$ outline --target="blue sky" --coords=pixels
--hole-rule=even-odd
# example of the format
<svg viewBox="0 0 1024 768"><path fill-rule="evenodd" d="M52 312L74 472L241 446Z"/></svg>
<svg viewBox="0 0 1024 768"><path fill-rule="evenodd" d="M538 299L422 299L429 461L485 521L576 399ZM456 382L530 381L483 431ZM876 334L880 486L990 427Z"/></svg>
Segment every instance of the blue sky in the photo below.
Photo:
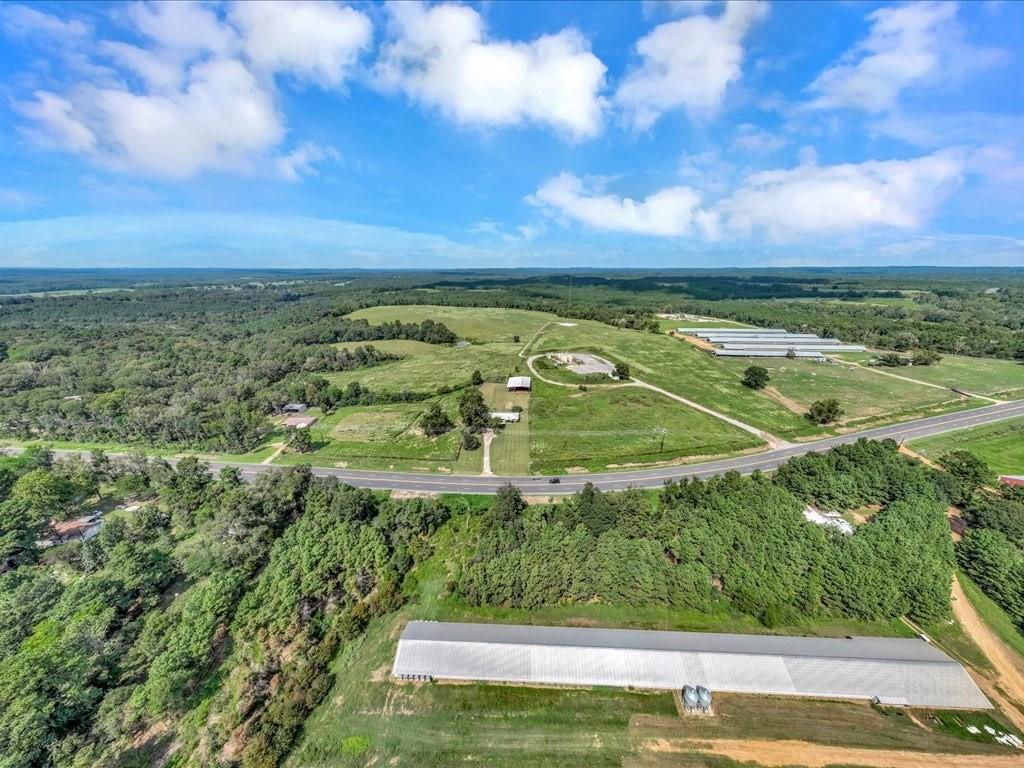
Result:
<svg viewBox="0 0 1024 768"><path fill-rule="evenodd" d="M0 3L0 266L422 267L545 266L675 267L899 264L1024 265L1024 3L697 2L416 4L308 3Z"/></svg>

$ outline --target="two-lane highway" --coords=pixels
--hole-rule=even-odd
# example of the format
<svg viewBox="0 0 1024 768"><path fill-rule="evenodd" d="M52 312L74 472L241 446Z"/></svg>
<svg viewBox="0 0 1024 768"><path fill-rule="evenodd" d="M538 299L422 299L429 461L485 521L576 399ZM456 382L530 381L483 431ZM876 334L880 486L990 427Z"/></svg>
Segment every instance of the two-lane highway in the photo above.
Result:
<svg viewBox="0 0 1024 768"><path fill-rule="evenodd" d="M650 469L562 476L557 484L544 476L476 476L384 471L367 471L315 466L312 471L317 476L330 476L355 486L379 490L474 494L492 494L504 484L511 483L519 487L526 495L558 495L576 492L589 482L604 490L623 490L629 488L659 488L667 481L693 477L706 478L734 470L743 474L774 469L792 457L812 452L819 452L863 438L880 440L891 439L900 442L1024 416L1024 399L857 432L779 448L759 453L706 462ZM229 466L240 468L243 478L251 480L261 473L281 468L275 465L253 464L233 462L208 462L214 470ZM85 451L54 450L55 455L89 454Z"/></svg>

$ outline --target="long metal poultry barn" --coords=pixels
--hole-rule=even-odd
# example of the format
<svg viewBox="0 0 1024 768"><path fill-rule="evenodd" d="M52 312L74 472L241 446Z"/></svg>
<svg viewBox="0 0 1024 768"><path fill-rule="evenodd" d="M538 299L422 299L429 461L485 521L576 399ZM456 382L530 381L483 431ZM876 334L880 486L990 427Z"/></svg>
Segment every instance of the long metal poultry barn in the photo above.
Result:
<svg viewBox="0 0 1024 768"><path fill-rule="evenodd" d="M713 691L826 698L865 699L893 705L945 708L984 709L992 706L962 666L923 639L859 637L842 639L633 630L411 621L400 638L392 674L401 679L443 679L552 685L631 687L649 689L680 689L684 686L703 686Z"/></svg>

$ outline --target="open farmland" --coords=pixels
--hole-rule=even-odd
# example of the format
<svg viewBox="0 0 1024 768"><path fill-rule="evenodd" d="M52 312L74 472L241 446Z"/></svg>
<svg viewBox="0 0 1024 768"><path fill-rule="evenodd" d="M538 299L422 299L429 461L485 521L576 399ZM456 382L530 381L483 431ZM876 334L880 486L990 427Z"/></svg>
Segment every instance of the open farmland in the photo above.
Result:
<svg viewBox="0 0 1024 768"><path fill-rule="evenodd" d="M428 403L419 402L368 406L352 406L339 409L310 428L315 450L307 454L283 453L276 461L283 464L312 463L317 465L372 469L397 469L427 471L455 471L460 455L458 433L454 431L436 438L427 438L415 425ZM460 470L480 472L479 456L474 464L458 466ZM450 397L442 400L447 410L454 413L454 404Z"/></svg>
<svg viewBox="0 0 1024 768"><path fill-rule="evenodd" d="M511 309L439 306L425 305L408 305L404 306L380 306L356 311L349 316L355 319L364 319L374 325L397 320L404 322L421 322L427 319L444 324L460 337L476 343L513 342L516 335L524 343L546 323L559 319L550 313Z"/></svg>
<svg viewBox="0 0 1024 768"><path fill-rule="evenodd" d="M417 352L399 360L372 367L325 375L328 380L343 386L354 380L374 391L395 392L434 392L443 387L459 387L467 385L474 371L479 369L486 380L502 380L513 373L525 371L525 363L516 355L520 346L512 343L492 343L462 347L432 345L428 352Z"/></svg>
<svg viewBox="0 0 1024 768"><path fill-rule="evenodd" d="M951 392L880 374L860 367L781 358L730 358L720 361L740 377L748 366L755 365L769 370L770 383L763 393L770 397L777 397L778 401L801 416L816 399L837 398L842 405L845 414L840 423L845 426L862 428L888 422L983 405L983 401L967 398Z"/></svg>
<svg viewBox="0 0 1024 768"><path fill-rule="evenodd" d="M595 388L582 391L535 381L531 404L530 444L533 471L544 473L571 471L575 469L601 470L635 464L669 460L682 456L712 456L756 447L762 444L756 438L717 419L673 402L660 394L636 387Z"/></svg>
<svg viewBox="0 0 1024 768"><path fill-rule="evenodd" d="M978 358L946 355L936 365L905 367L896 369L884 368L879 370L888 371L915 380L948 387L953 387L977 394L1013 399L1024 396L1024 364L1012 361L987 358ZM861 353L849 359L858 359L861 363L876 355ZM848 355L844 353L837 356L846 359Z"/></svg>
<svg viewBox="0 0 1024 768"><path fill-rule="evenodd" d="M517 407L522 409L519 422L507 424L497 431L490 448L491 468L495 474L506 475L524 475L530 473L530 392L508 392L503 384L488 382L481 386L482 393L490 409L496 411L510 411Z"/></svg>
<svg viewBox="0 0 1024 768"><path fill-rule="evenodd" d="M1006 421L922 439L911 442L911 447L919 453L929 458L934 459L949 451L958 450L968 450L984 460L995 472L1006 474L1024 474L1024 419L1012 419Z"/></svg>

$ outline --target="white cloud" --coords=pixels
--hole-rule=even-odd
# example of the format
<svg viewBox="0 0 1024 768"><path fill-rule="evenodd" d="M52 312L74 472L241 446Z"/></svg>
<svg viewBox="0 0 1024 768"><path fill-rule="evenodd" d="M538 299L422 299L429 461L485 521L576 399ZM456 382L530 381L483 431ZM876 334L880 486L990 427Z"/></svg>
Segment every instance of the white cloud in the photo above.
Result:
<svg viewBox="0 0 1024 768"><path fill-rule="evenodd" d="M639 201L588 189L580 178L568 173L563 173L546 181L526 201L596 229L664 236L680 236L691 232L701 197L691 187L679 186L662 189Z"/></svg>
<svg viewBox="0 0 1024 768"><path fill-rule="evenodd" d="M733 143L734 146L744 151L757 154L773 152L787 145L787 140L781 136L749 123L745 123L738 126Z"/></svg>
<svg viewBox="0 0 1024 768"><path fill-rule="evenodd" d="M373 33L367 15L335 3L252 3L234 5L225 17L213 6L191 2L145 2L117 9L143 43L101 39L91 46L90 53L117 65L111 76L85 78L57 92L41 90L15 104L18 111L36 125L35 136L66 151L82 154L105 167L179 180L210 170L252 173L264 170L292 181L314 172L313 165L337 153L306 142L284 155L275 152L287 133L283 115L278 111L274 74L288 73L334 87L342 85ZM14 18L47 30L72 23L13 5L3 11L5 20Z"/></svg>
<svg viewBox="0 0 1024 768"><path fill-rule="evenodd" d="M323 147L308 141L303 143L291 152L277 158L276 165L279 175L287 181L300 181L303 176L318 174L314 165L328 159L337 161L341 159L340 154L332 147Z"/></svg>
<svg viewBox="0 0 1024 768"><path fill-rule="evenodd" d="M741 235L764 233L775 240L787 240L812 235L851 233L886 227L908 230L919 228L939 204L960 185L964 172L964 159L954 152L938 152L931 155L909 160L871 161L859 164L843 164L830 166L802 165L794 169L760 172L747 177L739 188L715 207L725 231Z"/></svg>
<svg viewBox="0 0 1024 768"><path fill-rule="evenodd" d="M895 108L903 91L919 85L936 84L961 75L971 69L988 66L1002 58L1002 51L972 47L963 42L955 20L957 5L951 2L916 2L904 5L878 9L869 15L872 25L869 35L843 56L838 63L821 73L808 87L814 98L810 105L814 108L854 108L877 113Z"/></svg>
<svg viewBox="0 0 1024 768"><path fill-rule="evenodd" d="M768 3L731 0L719 16L695 15L660 25L638 41L636 48L642 60L640 66L629 74L619 87L615 97L616 103L628 113L634 126L642 130L651 127L663 113L681 107L694 116L712 115L719 109L729 85L741 77L743 56L743 39L756 22L764 18L768 11Z"/></svg>
<svg viewBox="0 0 1024 768"><path fill-rule="evenodd" d="M8 34L18 38L39 35L71 41L87 37L91 31L85 23L73 19L67 21L27 6L14 4L2 4L0 8L0 23Z"/></svg>
<svg viewBox="0 0 1024 768"><path fill-rule="evenodd" d="M34 95L34 100L17 104L16 108L24 116L37 122L44 130L43 139L47 142L72 152L91 153L96 149L97 140L92 130L77 118L72 103L56 94L44 91L37 91Z"/></svg>
<svg viewBox="0 0 1024 768"><path fill-rule="evenodd" d="M593 136L601 131L603 103L599 93L604 83L605 66L589 49L588 43L579 32L571 28L527 42L488 41L481 14L467 6L439 5L428 8L418 3L397 3L389 6L392 38L382 47L376 69L378 81L386 89L400 90L417 102L440 109L446 116L464 125L507 126L530 122L551 126L577 139Z"/></svg>
<svg viewBox="0 0 1024 768"><path fill-rule="evenodd" d="M42 198L37 195L20 190L11 188L0 187L0 208L17 209L21 209L34 206L42 202Z"/></svg>
<svg viewBox="0 0 1024 768"><path fill-rule="evenodd" d="M368 16L349 7L329 2L264 2L242 2L232 6L232 15L244 37L244 47L249 59L257 69L280 72L285 71L330 87L340 86L349 75L361 52L368 48L372 40L372 25Z"/></svg>

